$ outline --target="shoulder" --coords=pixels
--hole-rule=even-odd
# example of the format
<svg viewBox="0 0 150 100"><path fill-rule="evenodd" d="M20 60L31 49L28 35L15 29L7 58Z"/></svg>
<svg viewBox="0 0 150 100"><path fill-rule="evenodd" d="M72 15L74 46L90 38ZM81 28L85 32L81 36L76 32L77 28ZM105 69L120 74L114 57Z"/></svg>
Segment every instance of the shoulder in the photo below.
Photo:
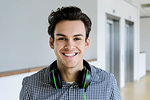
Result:
<svg viewBox="0 0 150 100"><path fill-rule="evenodd" d="M45 68L32 75L25 77L22 82L22 87L20 93L20 100L30 100L30 96L31 98L35 98L37 97L37 93L39 97L39 94L44 93L43 91L50 91L52 88L50 84L49 83L48 72L49 74L49 67L48 67L46 68Z"/></svg>
<svg viewBox="0 0 150 100"><path fill-rule="evenodd" d="M97 93L100 94L106 94L104 95L99 95L99 97L107 96L105 97L108 98L112 100L121 100L121 98L119 90L116 79L115 79L114 75L103 70L92 65L90 65L91 67L92 75L92 79L91 83L90 90L92 90L93 93L93 89L95 89L94 91L98 90L97 91Z"/></svg>
<svg viewBox="0 0 150 100"><path fill-rule="evenodd" d="M29 84L27 85L33 84L38 82L43 83L47 83L48 81L48 75L49 67L47 67L39 71L32 75L28 76L24 78L22 84L24 85Z"/></svg>
<svg viewBox="0 0 150 100"><path fill-rule="evenodd" d="M98 68L92 65L90 65L92 74L92 81L95 82L110 82L110 83L115 80L115 78L113 74L109 73L104 70L100 68Z"/></svg>

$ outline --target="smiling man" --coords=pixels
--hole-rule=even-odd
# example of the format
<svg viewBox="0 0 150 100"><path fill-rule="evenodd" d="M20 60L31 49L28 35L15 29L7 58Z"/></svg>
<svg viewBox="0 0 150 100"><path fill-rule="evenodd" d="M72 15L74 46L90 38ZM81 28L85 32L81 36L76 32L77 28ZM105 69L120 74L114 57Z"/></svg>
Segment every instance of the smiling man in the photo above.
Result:
<svg viewBox="0 0 150 100"><path fill-rule="evenodd" d="M48 32L50 36L49 42L50 46L54 51L57 58L52 64L46 68L40 71L33 75L24 78L23 82L23 86L20 93L20 100L121 100L120 95L116 81L115 77L111 74L108 73L101 69L95 67L95 66L91 65L86 61L83 58L84 53L88 48L90 44L89 34L91 29L91 23L92 25L90 18L79 9L79 8L70 6L72 7L66 7L58 8L56 12L54 11L51 13L48 19L49 23Z"/></svg>
<svg viewBox="0 0 150 100"><path fill-rule="evenodd" d="M60 71L61 71L61 75L64 80L64 81L73 82L77 79L78 73L80 71L83 69L83 55L85 51L89 46L89 39L90 38L86 39L86 32L84 24L81 20L65 20L56 24L54 32L54 36L55 38L50 37L50 45L52 49L54 49L57 59L57 66Z"/></svg>

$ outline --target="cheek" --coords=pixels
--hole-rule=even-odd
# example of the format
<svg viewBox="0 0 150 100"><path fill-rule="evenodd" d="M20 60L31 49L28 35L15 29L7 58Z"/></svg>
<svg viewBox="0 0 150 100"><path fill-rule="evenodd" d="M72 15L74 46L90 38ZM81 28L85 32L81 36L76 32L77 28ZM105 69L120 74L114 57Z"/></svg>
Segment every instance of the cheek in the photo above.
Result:
<svg viewBox="0 0 150 100"><path fill-rule="evenodd" d="M56 51L60 50L63 46L63 43L59 42L55 42L54 46L55 44L54 49Z"/></svg>
<svg viewBox="0 0 150 100"><path fill-rule="evenodd" d="M79 43L77 44L78 48L80 48L83 52L86 48L86 44L84 43Z"/></svg>

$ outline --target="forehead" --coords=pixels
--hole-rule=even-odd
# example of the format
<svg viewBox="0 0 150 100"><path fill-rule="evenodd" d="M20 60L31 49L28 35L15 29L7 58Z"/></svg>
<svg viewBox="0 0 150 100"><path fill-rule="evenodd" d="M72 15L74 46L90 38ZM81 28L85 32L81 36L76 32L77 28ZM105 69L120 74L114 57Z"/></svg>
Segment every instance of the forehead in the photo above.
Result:
<svg viewBox="0 0 150 100"><path fill-rule="evenodd" d="M60 22L56 24L54 32L54 36L55 35L60 33L63 34L67 36L72 36L78 34L82 34L84 37L86 34L86 30L83 22L79 20L72 20L74 21L67 20L63 20L65 21L60 21Z"/></svg>

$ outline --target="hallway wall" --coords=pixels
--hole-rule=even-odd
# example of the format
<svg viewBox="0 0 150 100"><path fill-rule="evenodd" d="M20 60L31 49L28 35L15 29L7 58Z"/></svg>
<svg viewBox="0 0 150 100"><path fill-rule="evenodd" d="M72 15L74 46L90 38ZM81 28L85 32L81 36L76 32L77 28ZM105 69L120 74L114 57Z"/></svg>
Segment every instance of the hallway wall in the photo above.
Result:
<svg viewBox="0 0 150 100"><path fill-rule="evenodd" d="M145 52L146 54L146 70L149 70L150 72L150 45L149 47L150 43L150 18L141 18L140 21L140 50L141 52Z"/></svg>
<svg viewBox="0 0 150 100"><path fill-rule="evenodd" d="M90 47L88 49L85 54L84 58L89 60L92 59L96 59L97 57L97 0L44 0L18 0L0 0L0 13L1 11L0 20L0 52L0 72L4 72L9 71L18 70L22 69L38 67L48 65L56 58L52 49L50 49L49 44L49 36L47 32L48 28L48 17L52 10L56 11L55 10L59 7L66 6L76 6L82 9L82 11L88 15L91 18L92 22L92 27L90 35L91 41Z"/></svg>

